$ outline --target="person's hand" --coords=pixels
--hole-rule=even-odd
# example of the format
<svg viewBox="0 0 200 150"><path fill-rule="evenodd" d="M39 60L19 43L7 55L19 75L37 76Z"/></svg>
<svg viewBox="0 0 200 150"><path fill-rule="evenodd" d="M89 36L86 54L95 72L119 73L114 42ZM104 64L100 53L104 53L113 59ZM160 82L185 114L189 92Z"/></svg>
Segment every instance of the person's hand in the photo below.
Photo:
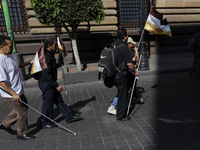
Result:
<svg viewBox="0 0 200 150"><path fill-rule="evenodd" d="M34 58L31 62L30 60L30 64L33 64L34 60Z"/></svg>
<svg viewBox="0 0 200 150"><path fill-rule="evenodd" d="M13 99L14 99L20 102L21 104L22 101L19 95L15 93L12 95Z"/></svg>
<svg viewBox="0 0 200 150"><path fill-rule="evenodd" d="M58 90L56 91L62 92L63 90L63 89L60 85L56 88Z"/></svg>
<svg viewBox="0 0 200 150"><path fill-rule="evenodd" d="M136 59L135 56L134 58L133 56L132 61L134 61L135 63Z"/></svg>
<svg viewBox="0 0 200 150"><path fill-rule="evenodd" d="M136 47L134 47L134 51L137 52L138 52L138 48Z"/></svg>
<svg viewBox="0 0 200 150"><path fill-rule="evenodd" d="M135 76L138 76L139 75L139 71L136 70L135 72Z"/></svg>

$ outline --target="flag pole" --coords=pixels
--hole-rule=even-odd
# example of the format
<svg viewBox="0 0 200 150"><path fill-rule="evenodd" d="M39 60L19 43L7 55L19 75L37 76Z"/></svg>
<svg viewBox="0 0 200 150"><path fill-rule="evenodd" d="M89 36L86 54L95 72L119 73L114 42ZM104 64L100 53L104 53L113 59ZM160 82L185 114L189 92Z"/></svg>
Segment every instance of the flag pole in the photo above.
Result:
<svg viewBox="0 0 200 150"><path fill-rule="evenodd" d="M129 113L130 107L132 99L134 89L136 81L136 77L135 76L134 80L131 92L131 94L128 106L127 115L128 117ZM143 37L144 31L145 30L143 26L143 28L142 32L138 45L138 50L140 48L140 44ZM141 53L139 60L138 67L137 69L138 71L140 66L142 55ZM145 24L146 24L146 23L145 22ZM130 118L129 117L129 119L130 119Z"/></svg>
<svg viewBox="0 0 200 150"><path fill-rule="evenodd" d="M138 45L138 50L140 46L140 45L144 32L145 29L143 29L140 39Z"/></svg>

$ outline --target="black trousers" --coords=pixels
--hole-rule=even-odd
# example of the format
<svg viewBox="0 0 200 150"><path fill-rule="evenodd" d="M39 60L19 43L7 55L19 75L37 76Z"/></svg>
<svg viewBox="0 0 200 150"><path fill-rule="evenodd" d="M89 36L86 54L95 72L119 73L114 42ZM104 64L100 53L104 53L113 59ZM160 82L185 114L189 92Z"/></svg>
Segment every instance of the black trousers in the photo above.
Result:
<svg viewBox="0 0 200 150"><path fill-rule="evenodd" d="M48 83L41 81L40 82L39 80L38 85L42 92L43 103L42 106L42 114L43 114L52 119L52 115L54 103L55 103L60 112L62 113L65 118L66 121L72 118L73 116L71 111L69 107L64 102L62 98L62 95L58 92L56 88L49 85L48 84ZM41 117L41 124L43 125L50 124L50 121L46 118L42 116Z"/></svg>
<svg viewBox="0 0 200 150"><path fill-rule="evenodd" d="M127 104L128 94L128 80L127 76L125 76L118 72L115 77L114 81L118 91L118 97L117 108L117 112L116 116L117 120L120 120L126 116L127 105L125 104Z"/></svg>
<svg viewBox="0 0 200 150"><path fill-rule="evenodd" d="M116 116L117 120L120 120L126 116L127 110L127 105L129 101L129 97L130 98L128 94L129 89L132 88L135 77L135 75L128 71L126 76L125 76L118 72L115 77L114 81L118 91L118 99L117 108L117 112ZM134 89L133 97L136 97L136 83Z"/></svg>

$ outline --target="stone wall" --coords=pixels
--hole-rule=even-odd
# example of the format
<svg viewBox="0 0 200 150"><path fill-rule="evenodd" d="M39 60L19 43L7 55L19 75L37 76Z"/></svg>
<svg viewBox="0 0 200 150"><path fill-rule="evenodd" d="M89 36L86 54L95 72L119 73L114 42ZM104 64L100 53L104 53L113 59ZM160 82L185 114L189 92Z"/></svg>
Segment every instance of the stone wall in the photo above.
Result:
<svg viewBox="0 0 200 150"><path fill-rule="evenodd" d="M166 49L170 49L170 46L181 45L180 50L184 50L183 49L187 43L195 29L200 26L200 0L156 0L156 9L164 15L163 17L167 19L171 28L173 36L171 39L171 37L157 36L151 33L145 37L145 39L149 45L152 51L158 41L160 46L162 46ZM95 25L97 23L91 22L91 30L88 32L82 32L78 34L77 42L80 56L81 60L94 60L99 58L100 50L104 47L106 43L112 42L116 35L116 30L118 29L118 25L116 0L102 0L105 8L106 13L106 17L104 21L99 25ZM36 19L35 14L32 8L29 0L25 0L27 9L28 19L30 30L29 35L16 35L15 38L18 51L19 51L26 55L34 55L41 42L46 36L51 35L55 35L57 30L59 30L62 38L66 47L69 52L69 56L67 56L68 62L73 61L73 56L72 52L71 43L66 31L63 27L49 26L43 25ZM133 37L135 41L139 41L140 36L138 30L130 30L129 35ZM81 23L79 29L87 29L87 23Z"/></svg>

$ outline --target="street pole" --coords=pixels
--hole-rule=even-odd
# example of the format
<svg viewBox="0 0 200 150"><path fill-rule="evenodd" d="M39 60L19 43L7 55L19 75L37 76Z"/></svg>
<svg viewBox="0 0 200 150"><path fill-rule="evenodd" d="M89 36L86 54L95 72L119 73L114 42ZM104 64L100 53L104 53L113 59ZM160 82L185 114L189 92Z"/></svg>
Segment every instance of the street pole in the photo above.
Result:
<svg viewBox="0 0 200 150"><path fill-rule="evenodd" d="M6 25L7 31L8 36L10 37L13 43L13 52L14 54L17 53L15 42L14 35L13 36L12 22L11 21L9 9L8 2L7 0L2 0L2 6L4 14L5 21Z"/></svg>
<svg viewBox="0 0 200 150"><path fill-rule="evenodd" d="M146 43L144 39L144 34L142 34L144 31L144 27L146 20L146 4L145 0L140 0L140 29L141 39L139 52L141 56L142 54L141 64L140 62L139 70L147 70L151 69L149 67L149 62L146 47Z"/></svg>
<svg viewBox="0 0 200 150"><path fill-rule="evenodd" d="M9 9L8 2L7 0L2 0L2 6L5 20L7 32L8 35L11 39L13 43L13 50L12 52L15 59L18 63L24 63L23 57L22 53L18 53L16 47L14 36L12 27L12 23L11 21ZM20 69L19 67L19 70L21 77L23 81L26 80L27 76L26 78L25 67L21 67Z"/></svg>

